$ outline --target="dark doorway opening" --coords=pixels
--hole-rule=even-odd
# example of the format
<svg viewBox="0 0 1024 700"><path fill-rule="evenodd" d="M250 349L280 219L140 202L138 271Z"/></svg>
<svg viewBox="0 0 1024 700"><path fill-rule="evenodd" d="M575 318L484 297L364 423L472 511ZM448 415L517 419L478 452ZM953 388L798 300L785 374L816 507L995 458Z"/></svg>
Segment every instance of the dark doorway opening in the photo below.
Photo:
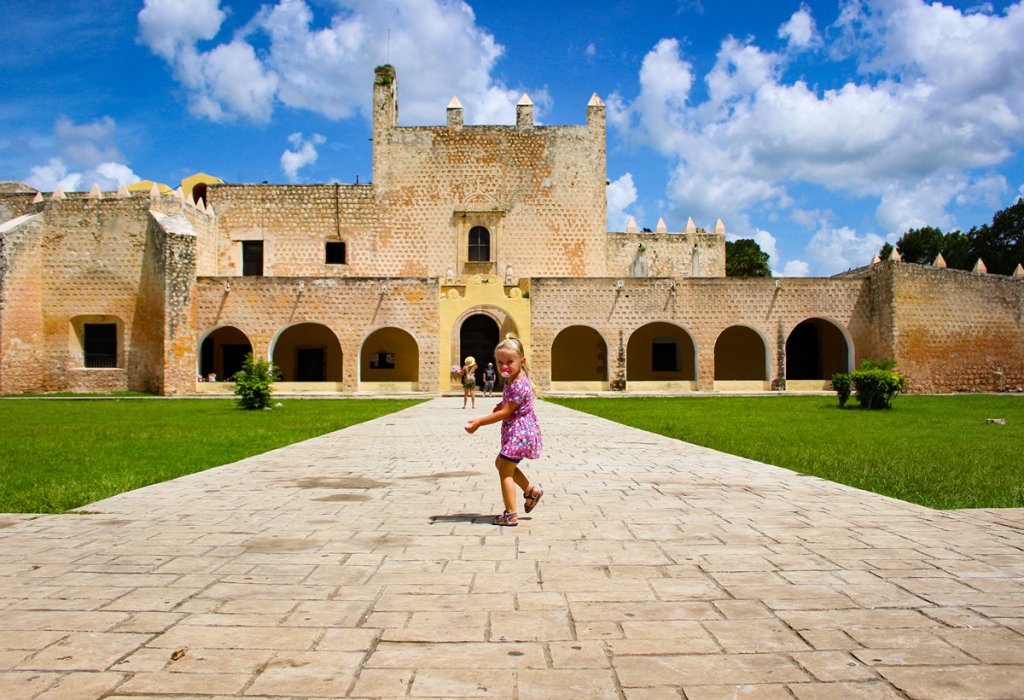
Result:
<svg viewBox="0 0 1024 700"><path fill-rule="evenodd" d="M499 341L499 326L495 320L485 314L477 314L467 318L463 323L460 330L460 364L464 363L466 357L473 356L477 363L476 379L478 384L482 384L482 373L487 364L494 361L493 356L494 349Z"/></svg>
<svg viewBox="0 0 1024 700"><path fill-rule="evenodd" d="M326 380L326 356L324 348L298 348L296 352L296 381L303 382L320 382Z"/></svg>

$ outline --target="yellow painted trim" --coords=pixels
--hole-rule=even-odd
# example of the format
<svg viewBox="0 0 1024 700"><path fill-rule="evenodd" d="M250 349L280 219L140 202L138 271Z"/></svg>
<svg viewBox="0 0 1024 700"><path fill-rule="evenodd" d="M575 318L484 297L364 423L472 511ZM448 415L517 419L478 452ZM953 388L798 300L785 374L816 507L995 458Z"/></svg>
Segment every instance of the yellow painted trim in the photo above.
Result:
<svg viewBox="0 0 1024 700"><path fill-rule="evenodd" d="M465 285L442 285L440 290L439 361L438 387L445 387L451 384L450 369L452 365L461 363L461 358L453 357L451 342L456 323L474 309L495 308L507 314L515 325L528 356L532 352L531 337L531 310L528 287L515 286L506 288L502 278L492 275L473 275L468 278Z"/></svg>

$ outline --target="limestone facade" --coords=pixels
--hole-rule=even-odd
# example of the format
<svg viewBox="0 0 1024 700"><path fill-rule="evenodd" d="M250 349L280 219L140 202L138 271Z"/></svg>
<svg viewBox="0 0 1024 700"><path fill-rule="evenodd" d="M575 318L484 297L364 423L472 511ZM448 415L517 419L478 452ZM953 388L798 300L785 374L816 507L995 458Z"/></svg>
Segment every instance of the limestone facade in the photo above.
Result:
<svg viewBox="0 0 1024 700"><path fill-rule="evenodd" d="M887 261L828 279L726 279L724 224L699 229L690 221L674 233L661 221L655 231L606 232L605 114L596 95L586 107L584 125L537 126L527 95L517 105L515 126L467 126L457 99L450 102L444 126L399 127L397 74L386 65L377 69L374 83L373 182L363 185L232 185L200 172L175 190L146 181L116 193L39 193L15 182L0 184L0 393L141 390L173 396L221 390L247 352L273 360L282 373L279 389L317 392L435 392L454 388L449 371L471 353L484 365L498 339L510 331L524 340L534 381L545 390L712 391L826 388L832 373L851 370L864 358L894 358L915 391L1009 391L1024 386L1024 342L1021 327L1024 280Z"/></svg>

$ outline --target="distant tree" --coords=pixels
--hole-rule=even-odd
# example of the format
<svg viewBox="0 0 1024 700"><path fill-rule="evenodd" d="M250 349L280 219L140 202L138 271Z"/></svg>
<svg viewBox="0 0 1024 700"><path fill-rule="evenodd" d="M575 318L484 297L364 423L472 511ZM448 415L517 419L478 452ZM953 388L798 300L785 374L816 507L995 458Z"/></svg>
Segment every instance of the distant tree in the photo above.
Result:
<svg viewBox="0 0 1024 700"><path fill-rule="evenodd" d="M751 239L741 239L734 242L726 241L726 259L725 268L727 277L771 277L771 270L769 266L770 255L762 251L757 242Z"/></svg>
<svg viewBox="0 0 1024 700"><path fill-rule="evenodd" d="M931 264L943 250L946 238L940 229L933 227L924 227L916 229L910 229L898 240L896 246L899 251L903 261L921 264Z"/></svg>
<svg viewBox="0 0 1024 700"><path fill-rule="evenodd" d="M893 250L893 244L886 242L879 251L878 255L881 260L887 260L890 256Z"/></svg>
<svg viewBox="0 0 1024 700"><path fill-rule="evenodd" d="M1024 263L1024 198L1019 198L1015 204L996 213L993 217L992 224L972 228L967 235L971 239L972 255L971 268L978 258L982 259L991 274L1011 275L1017 264Z"/></svg>
<svg viewBox="0 0 1024 700"><path fill-rule="evenodd" d="M977 259L973 250L972 239L964 232L958 230L945 234L942 253L948 267L956 269L968 270L972 269Z"/></svg>

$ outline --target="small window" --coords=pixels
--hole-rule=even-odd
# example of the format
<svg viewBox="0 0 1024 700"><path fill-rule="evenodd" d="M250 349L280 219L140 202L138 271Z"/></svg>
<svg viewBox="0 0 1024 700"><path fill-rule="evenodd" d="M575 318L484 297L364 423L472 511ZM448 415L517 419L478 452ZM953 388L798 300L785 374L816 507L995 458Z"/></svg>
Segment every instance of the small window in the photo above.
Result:
<svg viewBox="0 0 1024 700"><path fill-rule="evenodd" d="M487 228L480 226L475 226L469 231L468 248L468 262L491 262L490 247L490 233Z"/></svg>
<svg viewBox="0 0 1024 700"><path fill-rule="evenodd" d="M84 353L84 367L89 368L117 368L117 324L99 323L84 323L83 327Z"/></svg>
<svg viewBox="0 0 1024 700"><path fill-rule="evenodd" d="M326 258L326 264L346 264L346 242L332 241L325 244Z"/></svg>
<svg viewBox="0 0 1024 700"><path fill-rule="evenodd" d="M673 338L656 338L652 344L652 371L661 372L674 372L679 371L678 352L677 341Z"/></svg>
<svg viewBox="0 0 1024 700"><path fill-rule="evenodd" d="M263 241L242 241L242 272L243 276L263 276Z"/></svg>

